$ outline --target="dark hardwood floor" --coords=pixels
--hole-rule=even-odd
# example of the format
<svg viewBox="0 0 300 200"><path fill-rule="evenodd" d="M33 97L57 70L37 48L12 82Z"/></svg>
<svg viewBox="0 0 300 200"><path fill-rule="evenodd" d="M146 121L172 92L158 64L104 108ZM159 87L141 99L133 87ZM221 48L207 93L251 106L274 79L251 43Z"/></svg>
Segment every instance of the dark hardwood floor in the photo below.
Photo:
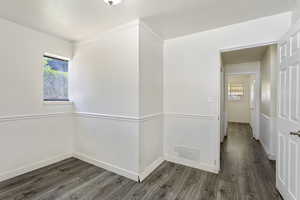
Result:
<svg viewBox="0 0 300 200"><path fill-rule="evenodd" d="M79 160L72 158L0 183L0 200L20 200L24 199L37 200L52 200L56 199L63 200L73 200L77 199L88 200L96 199L103 200L155 200L159 199L178 200L272 200L282 199L275 188L275 171L264 152L260 143L251 138L251 131L249 125L231 123L229 127L229 133L227 138L222 146L222 171L218 175L187 167L169 162L165 162L142 183L138 183L112 173Z"/></svg>

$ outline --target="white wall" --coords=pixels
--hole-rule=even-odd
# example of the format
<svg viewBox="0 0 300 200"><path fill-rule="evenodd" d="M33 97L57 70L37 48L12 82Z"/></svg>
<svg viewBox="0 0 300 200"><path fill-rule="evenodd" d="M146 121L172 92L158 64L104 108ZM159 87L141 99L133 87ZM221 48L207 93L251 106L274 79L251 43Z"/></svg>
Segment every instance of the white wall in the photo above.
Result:
<svg viewBox="0 0 300 200"><path fill-rule="evenodd" d="M139 86L138 51L138 28L136 24L128 24L128 26L120 28L116 30L101 34L97 40L84 42L75 45L73 63L73 68L71 76L71 85L72 97L75 101L75 107L77 112L99 113L113 115L122 115L134 117L139 117L139 97L138 90Z"/></svg>
<svg viewBox="0 0 300 200"><path fill-rule="evenodd" d="M82 158L89 159L96 162L103 167L137 180L139 169L139 125L138 121L139 113L139 63L138 55L139 43L138 39L139 31L137 23L133 23L101 35L97 40L80 43L75 46L73 62L73 69L71 75L71 89L76 111L79 113L76 118L77 128L75 136L75 153Z"/></svg>
<svg viewBox="0 0 300 200"><path fill-rule="evenodd" d="M273 45L271 48L271 53L272 57L271 61L272 65L271 72L271 105L272 103L271 110L271 120L272 118L271 127L271 137L273 138L272 143L272 147L268 157L273 160L277 159L276 158L277 152L277 143L278 145L277 139L277 135L274 133L278 133L277 128L277 119L278 113L277 115L278 109L277 111L278 97L278 91L277 93L278 88L278 84L279 78L278 80L279 68L278 49L278 45Z"/></svg>
<svg viewBox="0 0 300 200"><path fill-rule="evenodd" d="M261 113L268 116L271 116L271 54L270 47L268 47L261 61Z"/></svg>
<svg viewBox="0 0 300 200"><path fill-rule="evenodd" d="M139 27L139 78L140 82L139 85L139 92L140 100L139 105L141 118L148 117L144 120L141 120L140 127L140 173L144 173L147 174L151 170L152 166L154 167L159 164L163 159L163 40L145 25L142 22Z"/></svg>
<svg viewBox="0 0 300 200"><path fill-rule="evenodd" d="M226 75L243 74L251 74L260 73L260 61L256 61L256 62L243 63L237 64L229 64L225 65L225 73Z"/></svg>
<svg viewBox="0 0 300 200"><path fill-rule="evenodd" d="M219 50L237 46L243 46L261 43L265 43L278 40L289 28L291 16L291 12L278 15L272 16L229 26L169 40L165 41L164 54L164 109L167 114L165 121L165 147L167 156L174 158L183 163L187 161L192 165L199 168L212 169L214 172L219 170L219 137L218 128L219 124L217 119L219 112L218 104L219 86L219 66L220 68ZM182 146L187 147L180 153L176 147Z"/></svg>
<svg viewBox="0 0 300 200"><path fill-rule="evenodd" d="M300 18L300 0L295 0L296 3L294 8L293 11L292 19L292 23L296 23Z"/></svg>
<svg viewBox="0 0 300 200"><path fill-rule="evenodd" d="M269 154L272 141L271 135L271 53L270 48L268 48L263 57L261 61L261 90L260 94L261 102L260 127L260 140L266 152Z"/></svg>
<svg viewBox="0 0 300 200"><path fill-rule="evenodd" d="M261 117L260 134L260 140L264 148L270 159L275 159L277 141L276 128L277 108L276 109L277 102L277 72L278 68L277 47L276 45L269 46L262 59L261 64L261 114L260 119Z"/></svg>
<svg viewBox="0 0 300 200"><path fill-rule="evenodd" d="M226 85L231 84L242 84L244 88L244 95L239 98L241 99L237 100L228 100L228 98L226 98L226 109L228 113L228 121L231 122L246 123L250 123L251 119L250 106L250 75L232 75L227 77L227 81Z"/></svg>
<svg viewBox="0 0 300 200"><path fill-rule="evenodd" d="M163 72L163 40L157 35L153 32L145 25L141 24L139 27L139 77L140 83L139 87L140 103L140 116L150 115L160 113L162 113L163 109Z"/></svg>
<svg viewBox="0 0 300 200"><path fill-rule="evenodd" d="M0 19L1 34L0 41L0 58L1 62L0 75L0 88L1 92L0 111L0 181L48 164L66 157L72 153L72 137L73 127L71 115L72 109L72 105L43 105L43 68L42 61L44 52L70 58L72 57L72 46L69 42L35 31L5 20Z"/></svg>
<svg viewBox="0 0 300 200"><path fill-rule="evenodd" d="M252 134L253 132L254 137L258 138L258 134L259 128L257 122L259 122L260 118L260 113L259 109L260 105L260 85L258 85L260 82L260 80L258 80L258 75L256 74L251 74L250 77L250 106L251 112L250 110L251 116L251 118L250 125L252 129ZM251 91L252 90L254 91Z"/></svg>
<svg viewBox="0 0 300 200"><path fill-rule="evenodd" d="M71 77L72 97L75 101L77 129L75 139L75 154L82 159L135 180L145 178L163 159L163 118L162 114L163 108L162 98L163 94L162 87L163 41L140 21L136 21L103 34L96 40L77 44L74 51L73 70Z"/></svg>

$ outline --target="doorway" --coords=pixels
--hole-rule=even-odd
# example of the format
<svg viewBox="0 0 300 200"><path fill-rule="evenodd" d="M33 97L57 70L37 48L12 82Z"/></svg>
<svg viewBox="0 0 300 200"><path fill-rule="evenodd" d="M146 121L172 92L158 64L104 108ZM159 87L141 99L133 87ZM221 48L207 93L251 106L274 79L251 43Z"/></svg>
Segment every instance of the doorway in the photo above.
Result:
<svg viewBox="0 0 300 200"><path fill-rule="evenodd" d="M239 73L226 73L225 76L225 110L226 118L225 116L226 122L226 127L228 127L228 123L232 123L249 124L252 130L252 137L257 139L258 137L259 131L257 127L259 127L259 120L257 120L259 116L259 73L241 72Z"/></svg>
<svg viewBox="0 0 300 200"><path fill-rule="evenodd" d="M222 128L221 135L221 142L227 136L228 122L247 123L251 128L252 137L260 142L264 149L270 160L275 160L276 156L277 139L276 130L277 106L277 84L278 68L277 43L271 43L269 44L258 45L251 47L238 48L236 49L222 50L220 54L223 71L220 85L221 89L220 108L221 122L220 127ZM240 80L242 76L245 80Z"/></svg>
<svg viewBox="0 0 300 200"><path fill-rule="evenodd" d="M221 157L221 168L226 169L230 163L222 163L222 157L226 156L233 157L244 156L252 156L251 151L254 151L253 147L262 150L258 153L265 154L260 161L253 165L265 164L266 168L273 169L271 172L272 180L269 184L275 187L275 179L277 139L276 123L277 115L277 82L278 68L277 43L269 43L271 44L256 45L249 47L245 47L233 49L221 50L220 55L222 69L220 81L221 94L220 99L220 115L221 141L223 141ZM240 165L251 165L254 163L241 163L237 161ZM243 153L236 155L236 151L243 151ZM257 166L251 166L254 168L260 168ZM252 148L250 152L247 151Z"/></svg>

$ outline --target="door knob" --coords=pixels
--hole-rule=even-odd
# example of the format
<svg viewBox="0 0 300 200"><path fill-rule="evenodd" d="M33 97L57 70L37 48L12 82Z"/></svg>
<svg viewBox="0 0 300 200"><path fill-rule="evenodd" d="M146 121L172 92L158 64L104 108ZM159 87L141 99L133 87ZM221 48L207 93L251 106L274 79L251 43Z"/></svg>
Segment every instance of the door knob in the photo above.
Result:
<svg viewBox="0 0 300 200"><path fill-rule="evenodd" d="M290 132L290 135L295 136L296 136L300 137L300 131L296 132Z"/></svg>

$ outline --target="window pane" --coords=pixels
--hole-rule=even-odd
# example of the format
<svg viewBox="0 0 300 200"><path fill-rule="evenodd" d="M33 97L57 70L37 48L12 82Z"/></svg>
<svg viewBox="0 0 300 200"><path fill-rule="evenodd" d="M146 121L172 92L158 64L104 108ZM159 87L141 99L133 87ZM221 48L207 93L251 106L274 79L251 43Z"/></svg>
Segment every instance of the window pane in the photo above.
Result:
<svg viewBox="0 0 300 200"><path fill-rule="evenodd" d="M229 83L228 86L228 100L233 101L241 100L241 96L244 96L244 88L243 84L241 84Z"/></svg>
<svg viewBox="0 0 300 200"><path fill-rule="evenodd" d="M68 61L54 58L46 56L45 55L43 60L44 62L43 68L44 72L44 100L53 101L64 101L68 100Z"/></svg>
<svg viewBox="0 0 300 200"><path fill-rule="evenodd" d="M228 96L243 96L244 94L244 88L242 84L229 84L228 89Z"/></svg>

